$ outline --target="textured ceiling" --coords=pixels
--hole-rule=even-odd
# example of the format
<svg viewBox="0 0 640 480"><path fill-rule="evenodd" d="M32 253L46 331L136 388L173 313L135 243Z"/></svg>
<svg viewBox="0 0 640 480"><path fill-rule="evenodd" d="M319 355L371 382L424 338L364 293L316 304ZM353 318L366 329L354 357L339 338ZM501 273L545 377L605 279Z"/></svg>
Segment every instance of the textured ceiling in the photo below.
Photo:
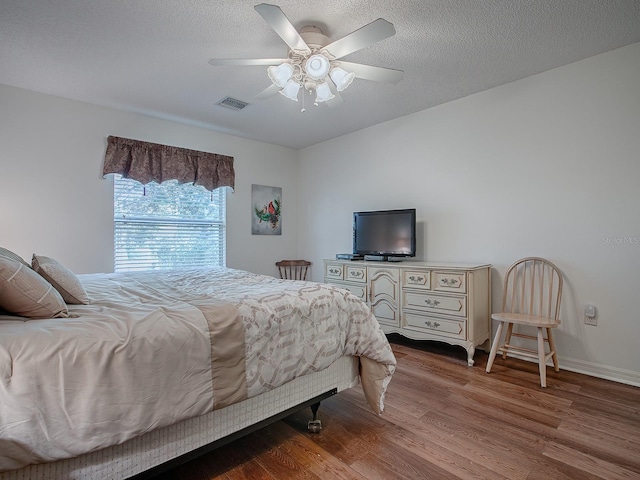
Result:
<svg viewBox="0 0 640 480"><path fill-rule="evenodd" d="M253 8L261 0L1 0L0 5L0 83L49 94L181 121L244 137L295 148L300 148L639 41L640 37L640 0L274 0L296 28L311 24L320 27L332 42L380 17L394 24L398 34L343 58L348 61L405 70L404 79L395 85L357 79L342 95L345 102L335 107L307 105L307 111L300 113L301 105L277 94L259 102L254 97L270 84L264 66L209 66L210 58L285 58L288 48ZM238 112L214 104L228 95L251 104Z"/></svg>

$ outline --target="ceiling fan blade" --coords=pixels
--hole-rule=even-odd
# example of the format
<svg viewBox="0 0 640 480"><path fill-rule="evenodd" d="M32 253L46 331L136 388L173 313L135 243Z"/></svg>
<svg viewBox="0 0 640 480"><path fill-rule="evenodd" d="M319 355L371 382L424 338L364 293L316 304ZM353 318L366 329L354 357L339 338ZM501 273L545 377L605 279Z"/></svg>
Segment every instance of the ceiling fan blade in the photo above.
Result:
<svg viewBox="0 0 640 480"><path fill-rule="evenodd" d="M286 61L286 59L279 59L269 58L267 59L211 59L208 63L213 66L265 66L278 65Z"/></svg>
<svg viewBox="0 0 640 480"><path fill-rule="evenodd" d="M263 3L255 6L255 9L292 50L306 51L310 51L309 47L299 34L298 32L278 6Z"/></svg>
<svg viewBox="0 0 640 480"><path fill-rule="evenodd" d="M339 39L326 46L324 49L337 59L361 49L377 42L392 36L396 33L394 26L389 22L380 18Z"/></svg>
<svg viewBox="0 0 640 480"><path fill-rule="evenodd" d="M281 88L274 84L272 84L257 95L256 94L255 99L260 100L262 100L271 97L271 96L276 94L280 89Z"/></svg>
<svg viewBox="0 0 640 480"><path fill-rule="evenodd" d="M396 83L402 79L404 73L402 70L398 70L382 67L373 66L355 63L340 61L339 65L347 71L355 73L356 78L364 79L379 82L392 83Z"/></svg>

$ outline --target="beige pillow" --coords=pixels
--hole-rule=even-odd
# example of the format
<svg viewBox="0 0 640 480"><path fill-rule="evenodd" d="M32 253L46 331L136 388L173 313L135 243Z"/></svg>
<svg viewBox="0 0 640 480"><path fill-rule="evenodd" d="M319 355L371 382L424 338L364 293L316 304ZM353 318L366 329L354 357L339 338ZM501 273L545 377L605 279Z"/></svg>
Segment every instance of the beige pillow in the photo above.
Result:
<svg viewBox="0 0 640 480"><path fill-rule="evenodd" d="M40 275L18 261L0 255L0 308L19 316L36 319L41 318L68 317L68 309L59 293Z"/></svg>
<svg viewBox="0 0 640 480"><path fill-rule="evenodd" d="M61 295L64 300L67 304L90 304L89 299L85 290L78 278L72 271L52 258L34 254L32 258L32 268L38 273L54 287Z"/></svg>
<svg viewBox="0 0 640 480"><path fill-rule="evenodd" d="M30 267L30 265L23 259L18 255L11 251L7 249L0 247L0 255L1 257L5 257L19 262L25 265L26 266Z"/></svg>

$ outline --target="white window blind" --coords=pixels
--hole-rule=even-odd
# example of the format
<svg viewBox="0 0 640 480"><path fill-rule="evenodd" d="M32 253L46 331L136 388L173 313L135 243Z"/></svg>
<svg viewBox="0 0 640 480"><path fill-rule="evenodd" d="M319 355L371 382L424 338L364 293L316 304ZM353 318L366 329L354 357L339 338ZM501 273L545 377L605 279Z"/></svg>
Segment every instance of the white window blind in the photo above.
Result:
<svg viewBox="0 0 640 480"><path fill-rule="evenodd" d="M226 186L210 192L203 187L190 184L180 184L175 180L167 181L160 184L153 182L144 186L139 182L114 175L114 236L115 258L115 272L152 270L225 265L225 254Z"/></svg>

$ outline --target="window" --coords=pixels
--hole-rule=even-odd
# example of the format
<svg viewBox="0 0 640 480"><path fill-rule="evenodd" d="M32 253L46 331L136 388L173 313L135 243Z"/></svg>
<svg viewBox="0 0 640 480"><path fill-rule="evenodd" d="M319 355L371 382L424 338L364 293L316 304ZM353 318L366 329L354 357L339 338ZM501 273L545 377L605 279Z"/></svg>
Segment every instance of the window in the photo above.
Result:
<svg viewBox="0 0 640 480"><path fill-rule="evenodd" d="M114 176L114 240L115 260L114 267L116 272L170 269L177 268L225 265L225 252L226 186L210 192L203 187L190 184L180 184L175 180L167 181L160 184L153 182L145 186L134 180Z"/></svg>

